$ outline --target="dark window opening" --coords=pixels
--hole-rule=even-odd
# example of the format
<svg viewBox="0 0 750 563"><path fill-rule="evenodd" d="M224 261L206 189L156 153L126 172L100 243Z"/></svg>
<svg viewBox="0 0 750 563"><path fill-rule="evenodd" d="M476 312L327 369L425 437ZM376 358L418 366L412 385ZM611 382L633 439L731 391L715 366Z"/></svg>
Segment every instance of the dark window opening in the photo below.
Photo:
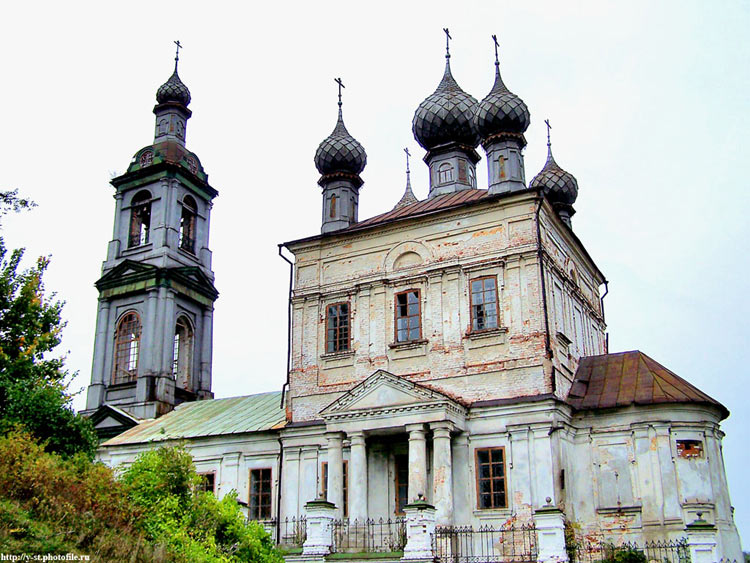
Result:
<svg viewBox="0 0 750 563"><path fill-rule="evenodd" d="M421 313L420 294L419 290L410 290L396 294L396 309L395 314L396 336L396 342L402 342L421 340Z"/></svg>
<svg viewBox="0 0 750 563"><path fill-rule="evenodd" d="M503 508L507 507L504 456L504 448L476 449L477 490L478 500L478 509Z"/></svg>
<svg viewBox="0 0 750 563"><path fill-rule="evenodd" d="M118 325L115 338L115 351L113 381L114 384L129 382L135 380L137 376L139 349L139 345L141 333L141 322L136 312L130 312L123 316Z"/></svg>
<svg viewBox="0 0 750 563"><path fill-rule="evenodd" d="M499 310L498 306L496 278L492 276L475 279L470 281L471 291L471 305L472 331L479 331L498 327L498 317Z"/></svg>
<svg viewBox="0 0 750 563"><path fill-rule="evenodd" d="M327 306L326 325L326 353L334 353L348 351L350 348L350 330L349 307L349 303L339 303Z"/></svg>
<svg viewBox="0 0 750 563"><path fill-rule="evenodd" d="M249 520L263 520L270 519L272 515L272 493L271 468L264 468L250 470Z"/></svg>
<svg viewBox="0 0 750 563"><path fill-rule="evenodd" d="M342 490L343 502L343 511L344 516L348 516L348 460L343 460L343 483ZM323 462L321 467L322 479L322 494L323 498L328 499L328 462Z"/></svg>
<svg viewBox="0 0 750 563"><path fill-rule="evenodd" d="M395 514L404 514L404 508L408 502L408 476L409 470L408 455L404 454L397 454L395 457L395 490L396 496L395 500L396 506Z"/></svg>
<svg viewBox="0 0 750 563"><path fill-rule="evenodd" d="M191 372L193 345L193 331L188 319L184 316L180 316L176 324L175 329L173 353L173 363L172 370L178 387L188 390L192 390L191 377Z"/></svg>
<svg viewBox="0 0 750 563"><path fill-rule="evenodd" d="M180 234L179 247L188 252L195 254L195 227L197 211L197 206L195 200L189 196L185 196L183 203L180 226Z"/></svg>
<svg viewBox="0 0 750 563"><path fill-rule="evenodd" d="M149 243L151 204L151 195L146 191L141 191L133 197L131 204L131 217L128 241L128 248L135 247Z"/></svg>
<svg viewBox="0 0 750 563"><path fill-rule="evenodd" d="M197 488L200 491L210 492L215 494L215 472L211 472L207 473L199 473L200 481Z"/></svg>
<svg viewBox="0 0 750 563"><path fill-rule="evenodd" d="M678 457L687 458L703 458L703 445L701 440L677 440L677 451Z"/></svg>

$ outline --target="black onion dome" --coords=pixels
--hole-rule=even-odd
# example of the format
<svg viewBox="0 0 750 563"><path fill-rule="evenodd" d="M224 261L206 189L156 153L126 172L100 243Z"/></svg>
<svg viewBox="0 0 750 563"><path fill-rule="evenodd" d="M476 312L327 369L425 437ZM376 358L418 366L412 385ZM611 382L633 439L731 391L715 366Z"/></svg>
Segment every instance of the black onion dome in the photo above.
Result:
<svg viewBox="0 0 750 563"><path fill-rule="evenodd" d="M338 172L344 172L359 175L363 170L367 161L367 155L361 144L349 134L344 124L341 112L339 109L339 118L333 131L318 147L314 159L316 167L322 175Z"/></svg>
<svg viewBox="0 0 750 563"><path fill-rule="evenodd" d="M486 139L491 136L500 133L512 133L521 134L525 132L530 122L530 113L522 99L508 90L501 78L498 65L496 67L496 74L494 86L489 93L479 104L474 118L477 129L482 139Z"/></svg>
<svg viewBox="0 0 750 563"><path fill-rule="evenodd" d="M161 104L169 102L176 102L181 104L187 108L191 100L190 91L180 79L175 67L175 70L168 80L158 88L156 95L157 102Z"/></svg>
<svg viewBox="0 0 750 563"><path fill-rule="evenodd" d="M559 203L571 205L576 201L578 193L578 188L577 181L574 176L564 170L556 163L552 154L551 147L548 146L548 157L544 167L532 180L530 184L530 188L542 189L553 203Z"/></svg>
<svg viewBox="0 0 750 563"><path fill-rule="evenodd" d="M474 115L478 103L476 99L462 90L452 76L447 59L444 76L434 93L427 97L418 107L414 115L412 128L415 139L424 149L429 150L441 145L453 142L473 147L479 145L479 135L474 122Z"/></svg>

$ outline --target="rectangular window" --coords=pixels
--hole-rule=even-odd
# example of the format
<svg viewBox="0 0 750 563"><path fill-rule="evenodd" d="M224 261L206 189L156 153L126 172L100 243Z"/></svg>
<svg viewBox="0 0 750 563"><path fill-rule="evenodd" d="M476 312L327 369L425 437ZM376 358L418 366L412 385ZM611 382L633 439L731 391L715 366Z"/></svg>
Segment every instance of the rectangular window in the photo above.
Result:
<svg viewBox="0 0 750 563"><path fill-rule="evenodd" d="M701 440L677 440L676 444L678 457L685 458L703 458L703 445Z"/></svg>
<svg viewBox="0 0 750 563"><path fill-rule="evenodd" d="M249 520L261 520L270 519L272 515L272 493L271 468L264 468L250 470Z"/></svg>
<svg viewBox="0 0 750 563"><path fill-rule="evenodd" d="M476 472L477 486L478 508L482 509L503 508L507 507L504 447L476 449Z"/></svg>
<svg viewBox="0 0 750 563"><path fill-rule="evenodd" d="M201 480L198 486L198 490L208 492L215 493L215 472L210 472L208 473L199 473L198 475Z"/></svg>
<svg viewBox="0 0 750 563"><path fill-rule="evenodd" d="M395 312L396 342L405 342L419 340L421 339L421 315L420 290L409 290L396 294Z"/></svg>
<svg viewBox="0 0 750 563"><path fill-rule="evenodd" d="M472 331L480 331L488 329L497 328L499 313L497 293L497 285L495 276L472 279L470 283L471 293L471 307Z"/></svg>
<svg viewBox="0 0 750 563"><path fill-rule="evenodd" d="M395 455L395 470L396 514L404 514L404 507L408 502L407 498L408 494L408 474L409 470L408 455L402 454Z"/></svg>
<svg viewBox="0 0 750 563"><path fill-rule="evenodd" d="M344 459L343 464L343 504L344 516L348 516L348 461ZM328 498L328 462L322 462L322 486L323 498Z"/></svg>
<svg viewBox="0 0 750 563"><path fill-rule="evenodd" d="M349 303L339 303L327 306L326 323L326 353L331 353L344 352L350 350L350 330L349 307Z"/></svg>

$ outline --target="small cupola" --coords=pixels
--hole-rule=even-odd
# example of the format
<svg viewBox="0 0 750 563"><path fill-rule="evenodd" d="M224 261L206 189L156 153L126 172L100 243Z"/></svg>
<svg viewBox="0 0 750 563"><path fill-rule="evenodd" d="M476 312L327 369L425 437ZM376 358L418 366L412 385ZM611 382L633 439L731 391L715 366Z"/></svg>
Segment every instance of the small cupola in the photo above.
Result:
<svg viewBox="0 0 750 563"><path fill-rule="evenodd" d="M410 158L411 154L407 146L404 150L406 157L406 184L404 193L398 203L394 206L394 210L410 205L419 201L413 193L410 180Z"/></svg>
<svg viewBox="0 0 750 563"><path fill-rule="evenodd" d="M415 139L428 152L424 158L430 170L430 186L429 197L463 190L476 188L475 164L481 159L475 149L479 143L479 135L474 120L478 100L462 90L452 75L450 65L449 41L451 37L446 27L446 64L443 77L434 93L420 103L414 115L412 128Z"/></svg>
<svg viewBox="0 0 750 563"><path fill-rule="evenodd" d="M187 107L192 99L189 89L181 80L178 73L179 51L182 46L179 41L175 41L176 51L174 71L168 80L158 88L156 95L157 104L152 111L156 115L155 138L155 144L170 141L185 145L186 129L186 123L193 113Z"/></svg>
<svg viewBox="0 0 750 563"><path fill-rule="evenodd" d="M342 113L342 90L344 86L340 78L335 79L339 87L338 118L332 133L320 143L315 154L314 161L317 169L321 175L318 183L323 189L323 211L321 232L325 233L345 228L357 222L359 189L363 183L360 174L367 164L367 155L361 144L350 135L344 124Z"/></svg>
<svg viewBox="0 0 750 563"><path fill-rule="evenodd" d="M571 227L571 218L576 211L572 207L576 200L578 193L578 186L576 178L557 164L552 154L551 148L549 120L545 120L548 130L548 155L544 168L531 180L530 187L543 191L564 223Z"/></svg>
<svg viewBox="0 0 750 563"><path fill-rule="evenodd" d="M517 191L525 188L525 176L522 150L526 144L524 134L530 123L530 113L522 99L507 89L500 75L497 37L492 35L495 46L495 79L493 87L486 97L478 104L474 119L488 162L488 184L490 193L501 193Z"/></svg>

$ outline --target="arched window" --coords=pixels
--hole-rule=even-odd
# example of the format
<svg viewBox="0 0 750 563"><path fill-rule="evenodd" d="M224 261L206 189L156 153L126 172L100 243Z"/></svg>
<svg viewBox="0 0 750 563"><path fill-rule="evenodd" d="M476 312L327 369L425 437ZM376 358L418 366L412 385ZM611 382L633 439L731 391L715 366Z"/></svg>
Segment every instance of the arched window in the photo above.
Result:
<svg viewBox="0 0 750 563"><path fill-rule="evenodd" d="M114 384L130 382L135 380L137 376L139 349L139 345L141 333L141 323L138 314L134 312L129 312L122 317L118 324L116 332L113 382Z"/></svg>
<svg viewBox="0 0 750 563"><path fill-rule="evenodd" d="M195 227L197 211L197 205L194 199L190 196L186 195L183 200L183 204L180 227L180 240L179 244L180 248L194 254L195 252Z"/></svg>
<svg viewBox="0 0 750 563"><path fill-rule="evenodd" d="M453 167L450 163L446 162L439 166L438 171L438 184L441 185L453 181Z"/></svg>
<svg viewBox="0 0 750 563"><path fill-rule="evenodd" d="M148 243L149 239L150 228L151 196L149 192L144 190L136 194L131 201L131 216L128 243L128 248L136 247Z"/></svg>
<svg viewBox="0 0 750 563"><path fill-rule="evenodd" d="M180 316L177 321L175 328L173 355L173 373L178 387L183 389L192 390L191 379L192 349L193 351L193 329L188 319L184 316Z"/></svg>

